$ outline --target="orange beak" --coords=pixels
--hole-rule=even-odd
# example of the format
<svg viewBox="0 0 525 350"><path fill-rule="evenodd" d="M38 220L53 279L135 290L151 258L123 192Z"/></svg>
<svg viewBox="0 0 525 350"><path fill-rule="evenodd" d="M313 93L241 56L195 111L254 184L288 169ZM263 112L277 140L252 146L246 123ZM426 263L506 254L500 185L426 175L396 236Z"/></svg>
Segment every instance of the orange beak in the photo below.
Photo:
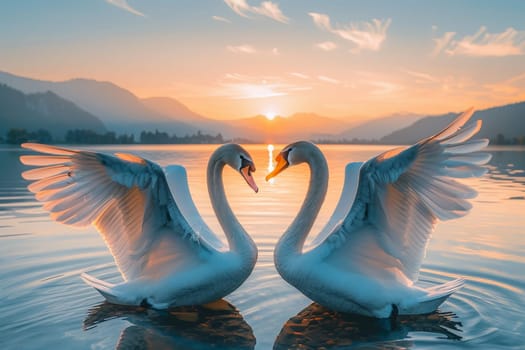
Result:
<svg viewBox="0 0 525 350"><path fill-rule="evenodd" d="M249 165L240 169L241 174L247 183L255 192L256 194L258 191L258 186L257 186L251 173L255 171L255 170L254 166Z"/></svg>
<svg viewBox="0 0 525 350"><path fill-rule="evenodd" d="M288 162L282 154L280 152L276 158L277 163L276 166L273 171L266 176L266 181L270 181L269 180L277 175L284 170L289 166Z"/></svg>

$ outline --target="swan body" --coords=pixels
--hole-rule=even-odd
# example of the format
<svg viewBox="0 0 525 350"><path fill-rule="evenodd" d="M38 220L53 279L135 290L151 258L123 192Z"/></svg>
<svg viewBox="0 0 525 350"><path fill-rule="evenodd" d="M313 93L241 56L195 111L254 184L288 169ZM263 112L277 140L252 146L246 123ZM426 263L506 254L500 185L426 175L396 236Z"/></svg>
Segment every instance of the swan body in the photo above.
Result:
<svg viewBox="0 0 525 350"><path fill-rule="evenodd" d="M471 207L468 200L476 196L475 190L453 179L480 176L487 172L483 165L490 160L490 154L478 152L488 144L488 139L471 140L481 127L481 120L465 125L473 113L472 109L460 116L444 130L409 147L390 150L364 163L352 163L347 166L343 191L333 215L308 249L304 249L305 240L324 200L328 183L328 167L322 152L312 143L301 141L286 146L277 157L277 166L267 177L267 181L291 165L308 163L311 174L308 192L298 215L280 239L274 251L276 269L285 280L313 300L331 309L382 318L404 314L423 314L432 312L465 282L461 278L425 289L415 285L428 242L438 220L448 220L466 215Z"/></svg>
<svg viewBox="0 0 525 350"><path fill-rule="evenodd" d="M22 173L25 179L33 181L28 187L44 205L54 220L71 226L82 227L92 224L96 227L112 254L124 281L116 284L102 281L83 272L82 279L98 291L111 303L126 305L144 305L159 309L175 306L204 304L220 299L238 288L251 273L257 258L257 250L254 243L235 217L226 199L222 178L223 167L228 165L239 171L249 185L257 192L257 187L251 174L256 169L250 156L243 148L235 144L222 145L210 157L207 172L208 189L213 208L224 231L228 242L227 246L214 234L202 219L194 205L189 191L185 169L177 165L168 166L165 171L155 163L134 155L118 153L113 156L94 152L73 150L46 145L26 143L22 147L42 153L38 155L23 155L20 160L25 164L38 167Z"/></svg>

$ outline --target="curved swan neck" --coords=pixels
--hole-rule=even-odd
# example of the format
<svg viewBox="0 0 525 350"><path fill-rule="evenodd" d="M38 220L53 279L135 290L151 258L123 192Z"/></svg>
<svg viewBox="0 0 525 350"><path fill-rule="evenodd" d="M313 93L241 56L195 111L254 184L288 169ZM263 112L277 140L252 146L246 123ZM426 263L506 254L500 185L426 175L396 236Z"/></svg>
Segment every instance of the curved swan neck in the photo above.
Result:
<svg viewBox="0 0 525 350"><path fill-rule="evenodd" d="M208 190L213 209L225 234L231 251L251 255L256 251L255 244L239 222L233 212L226 198L222 176L225 163L220 154L215 153L211 157L208 164L207 173L207 182Z"/></svg>
<svg viewBox="0 0 525 350"><path fill-rule="evenodd" d="M328 183L328 167L325 157L317 147L312 145L310 149L309 155L305 160L309 167L310 171L310 178L307 193L299 212L293 222L285 232L279 241L276 248L276 259L283 258L295 255L301 254L306 238L312 227L318 214L326 194Z"/></svg>

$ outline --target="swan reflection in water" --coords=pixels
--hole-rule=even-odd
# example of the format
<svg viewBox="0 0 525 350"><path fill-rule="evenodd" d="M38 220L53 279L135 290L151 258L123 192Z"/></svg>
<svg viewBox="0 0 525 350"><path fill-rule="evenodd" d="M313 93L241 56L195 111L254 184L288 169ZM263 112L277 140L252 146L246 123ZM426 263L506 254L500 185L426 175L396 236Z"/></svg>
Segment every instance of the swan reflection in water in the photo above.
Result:
<svg viewBox="0 0 525 350"><path fill-rule="evenodd" d="M424 315L408 315L398 316L396 320L371 318L354 314L341 313L329 310L316 303L312 303L285 323L275 341L274 349L299 349L340 348L355 347L360 348L364 347L368 349L373 342L373 348L388 349L405 349L413 346L413 341L408 338L408 332L426 332L438 334L450 340L461 340L462 338L459 334L462 326L454 313L448 312L444 313L439 311Z"/></svg>
<svg viewBox="0 0 525 350"><path fill-rule="evenodd" d="M104 302L90 309L83 324L85 332L107 321L118 318L127 321L132 324L122 331L115 349L207 349L254 349L256 341L252 329L246 322L236 308L224 300L222 300L202 306L188 306L172 308L165 310L155 310L142 307L117 305Z"/></svg>

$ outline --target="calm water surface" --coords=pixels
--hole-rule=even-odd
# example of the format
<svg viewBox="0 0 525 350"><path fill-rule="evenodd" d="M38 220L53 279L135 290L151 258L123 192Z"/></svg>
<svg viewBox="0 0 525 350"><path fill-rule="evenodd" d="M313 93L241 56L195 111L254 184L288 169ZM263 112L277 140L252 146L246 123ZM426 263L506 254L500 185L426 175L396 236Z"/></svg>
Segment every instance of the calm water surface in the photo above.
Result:
<svg viewBox="0 0 525 350"><path fill-rule="evenodd" d="M260 349L314 348L443 349L525 349L525 148L491 148L490 172L484 178L466 181L480 191L471 213L463 218L439 224L428 249L421 276L422 284L440 283L463 275L468 281L465 287L447 300L436 314L402 318L394 323L335 313L316 305L280 279L273 265L273 247L298 210L306 192L308 176L306 165L292 168L268 184L263 179L271 165L266 144L245 147L252 153L258 169L255 176L261 191L255 195L233 169L225 171L226 189L233 209L259 247L259 258L252 276L220 305L177 309L166 312L107 305L96 291L82 282L78 274L85 270L100 278L116 282L120 277L112 258L99 235L93 228L77 230L52 222L27 188L19 173L24 169L17 158L26 151L16 148L0 148L0 349L41 349L64 348L85 349L176 348L190 349L229 348ZM92 148L106 152L125 151L135 153L164 165L179 163L187 168L192 195L202 215L214 230L221 230L211 208L205 184L205 173L208 157L217 146L109 146ZM329 193L313 232L318 232L334 208L342 186L344 165L350 161L363 161L389 148L385 146L322 146L330 167Z"/></svg>

